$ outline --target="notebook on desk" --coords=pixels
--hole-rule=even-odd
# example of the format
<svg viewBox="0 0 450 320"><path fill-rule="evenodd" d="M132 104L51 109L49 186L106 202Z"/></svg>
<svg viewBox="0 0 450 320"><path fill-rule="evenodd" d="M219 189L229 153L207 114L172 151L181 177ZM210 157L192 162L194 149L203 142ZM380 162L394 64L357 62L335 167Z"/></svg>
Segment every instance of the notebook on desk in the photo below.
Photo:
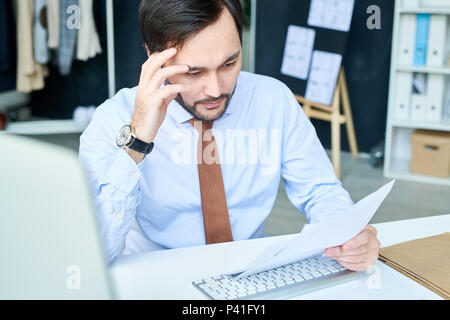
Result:
<svg viewBox="0 0 450 320"><path fill-rule="evenodd" d="M379 260L438 294L445 299L450 300L450 233L445 233L440 235L414 240L387 247L381 248L379 254Z"/></svg>

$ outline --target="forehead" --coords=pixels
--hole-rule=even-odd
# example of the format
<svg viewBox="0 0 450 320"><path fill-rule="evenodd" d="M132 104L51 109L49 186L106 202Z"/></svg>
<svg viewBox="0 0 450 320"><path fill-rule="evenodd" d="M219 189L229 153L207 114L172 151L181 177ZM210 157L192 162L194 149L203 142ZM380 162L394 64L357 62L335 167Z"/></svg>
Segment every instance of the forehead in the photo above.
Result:
<svg viewBox="0 0 450 320"><path fill-rule="evenodd" d="M232 55L241 50L241 44L238 30L233 18L228 10L224 9L218 21L202 30L197 34L186 40L178 54L170 61L170 64L186 64L191 66L214 67L223 62Z"/></svg>

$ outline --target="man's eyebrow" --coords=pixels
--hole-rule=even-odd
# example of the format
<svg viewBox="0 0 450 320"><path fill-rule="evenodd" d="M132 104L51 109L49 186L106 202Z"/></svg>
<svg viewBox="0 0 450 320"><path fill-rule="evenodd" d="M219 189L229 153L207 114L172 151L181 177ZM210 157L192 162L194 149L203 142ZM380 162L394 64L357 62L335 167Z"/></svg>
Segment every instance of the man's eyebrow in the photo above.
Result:
<svg viewBox="0 0 450 320"><path fill-rule="evenodd" d="M240 55L241 51L239 51L237 52L225 60L225 62L221 64L223 65L226 64L231 61L235 59ZM203 67L193 67L189 66L189 72L203 71L208 69L209 68Z"/></svg>

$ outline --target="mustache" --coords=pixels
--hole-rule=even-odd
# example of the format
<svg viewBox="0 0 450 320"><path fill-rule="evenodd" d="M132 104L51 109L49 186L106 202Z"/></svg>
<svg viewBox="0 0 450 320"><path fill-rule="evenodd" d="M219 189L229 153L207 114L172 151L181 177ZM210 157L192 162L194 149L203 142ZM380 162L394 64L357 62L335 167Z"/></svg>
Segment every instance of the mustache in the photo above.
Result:
<svg viewBox="0 0 450 320"><path fill-rule="evenodd" d="M213 103L221 101L225 99L229 99L230 95L228 94L223 94L217 98L212 98L199 101L198 101L193 105L195 106L202 103Z"/></svg>

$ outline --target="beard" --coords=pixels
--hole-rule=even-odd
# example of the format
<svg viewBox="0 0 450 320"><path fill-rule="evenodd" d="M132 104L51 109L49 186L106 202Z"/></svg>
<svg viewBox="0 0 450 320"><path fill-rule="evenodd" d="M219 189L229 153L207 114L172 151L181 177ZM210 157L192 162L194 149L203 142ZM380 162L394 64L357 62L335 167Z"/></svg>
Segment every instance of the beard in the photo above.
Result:
<svg viewBox="0 0 450 320"><path fill-rule="evenodd" d="M234 94L236 89L236 85L231 94L223 94L217 98L212 98L198 101L191 105L185 102L181 94L179 94L174 100L179 104L195 118L193 119L205 122L212 122L222 117L228 109L230 101ZM225 105L223 109L220 113L211 118L207 118L203 115L201 113L198 109L198 105L204 103L213 103L217 102L225 100ZM170 85L169 80L165 83Z"/></svg>

